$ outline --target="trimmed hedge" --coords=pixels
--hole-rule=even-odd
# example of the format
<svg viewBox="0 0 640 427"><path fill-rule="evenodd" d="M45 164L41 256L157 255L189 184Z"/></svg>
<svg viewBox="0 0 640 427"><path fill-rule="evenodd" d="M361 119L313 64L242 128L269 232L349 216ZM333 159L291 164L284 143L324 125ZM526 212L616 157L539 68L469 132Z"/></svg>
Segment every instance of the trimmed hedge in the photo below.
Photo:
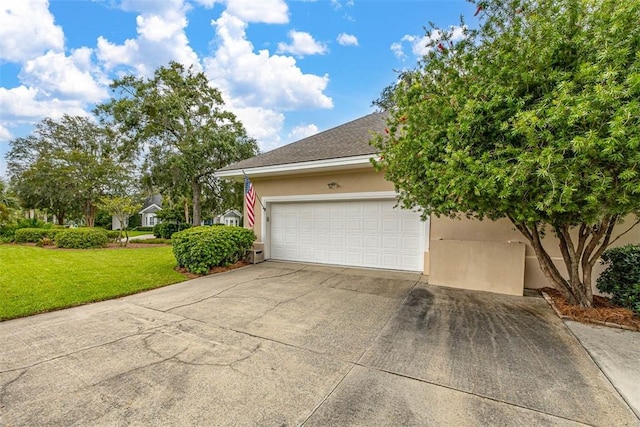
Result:
<svg viewBox="0 0 640 427"><path fill-rule="evenodd" d="M106 230L99 228L79 228L75 229L68 229L59 231L55 239L57 246L61 248L67 248L80 249L105 247L109 240Z"/></svg>
<svg viewBox="0 0 640 427"><path fill-rule="evenodd" d="M40 242L44 238L48 238L52 240L55 240L57 234L63 230L48 228L49 229L41 228L21 228L16 230L15 229L14 238L15 243L36 243Z"/></svg>
<svg viewBox="0 0 640 427"><path fill-rule="evenodd" d="M253 231L245 228L233 226L220 227L200 226L175 233L172 238L173 251L179 266L184 267L190 272L198 274L206 274L211 267L231 265L241 259L251 247L256 238Z"/></svg>
<svg viewBox="0 0 640 427"><path fill-rule="evenodd" d="M119 238L120 234L119 230L106 230L107 234L108 240L112 242L117 242L118 238ZM124 232L123 235L124 237Z"/></svg>
<svg viewBox="0 0 640 427"><path fill-rule="evenodd" d="M191 224L185 223L176 224L174 223L159 223L153 227L153 233L156 238L170 239L174 233L187 229L192 228Z"/></svg>
<svg viewBox="0 0 640 427"><path fill-rule="evenodd" d="M630 309L640 315L640 245L629 245L613 248L605 251L602 255L602 264L609 265L598 278L596 282L597 288L602 292L611 294L611 299L614 304Z"/></svg>

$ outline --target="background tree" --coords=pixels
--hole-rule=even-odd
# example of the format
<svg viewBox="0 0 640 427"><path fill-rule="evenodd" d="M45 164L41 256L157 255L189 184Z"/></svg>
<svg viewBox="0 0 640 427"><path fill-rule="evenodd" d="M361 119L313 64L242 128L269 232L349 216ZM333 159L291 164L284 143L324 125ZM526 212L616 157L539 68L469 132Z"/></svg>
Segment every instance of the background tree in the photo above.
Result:
<svg viewBox="0 0 640 427"><path fill-rule="evenodd" d="M96 203L101 196L111 193L121 191L130 184L134 167L130 157L120 152L115 135L109 129L97 125L86 117L76 117L65 115L58 121L48 118L37 124L33 134L25 138L18 138L10 142L12 148L7 154L7 164L12 186L26 208L37 208L44 209L57 216L59 224L63 224L65 216L70 213L80 213L85 219L86 225L92 227L96 211Z"/></svg>
<svg viewBox="0 0 640 427"><path fill-rule="evenodd" d="M135 215L141 210L142 204L135 202L132 197L120 196L109 196L105 197L102 197L97 204L98 207L108 212L118 220L120 226L119 231L118 240L121 246L123 245L122 238L124 232L125 237L124 246L127 246L129 241L129 237L126 225L130 216Z"/></svg>
<svg viewBox="0 0 640 427"><path fill-rule="evenodd" d="M16 211L20 208L18 198L12 194L4 180L0 178L0 227L4 226L13 218Z"/></svg>
<svg viewBox="0 0 640 427"><path fill-rule="evenodd" d="M547 280L575 303L592 306L591 270L604 250L614 241L613 227L625 217L640 210L640 196L640 0L490 0L477 3L482 25L478 31L465 28L463 41L453 41L451 32L435 29L429 32L430 48L415 70L402 73L397 83L384 91L378 105L390 110L388 134L378 136L374 142L381 150L381 160L376 164L396 186L406 207L423 207L426 214L497 219L507 217L532 245ZM556 238L568 273L561 272L553 263L541 240L547 230Z"/></svg>
<svg viewBox="0 0 640 427"><path fill-rule="evenodd" d="M157 186L162 187L189 188L192 201L192 224L200 225L203 187L216 170L233 162L253 156L257 153L257 145L254 139L248 137L243 126L231 112L224 110L224 103L219 91L211 87L204 73L197 73L191 68L187 69L178 63L172 62L168 66L157 69L152 78L144 79L129 75L113 82L111 86L119 96L96 108L104 121L112 121L132 145L140 149L149 147L145 154Z"/></svg>

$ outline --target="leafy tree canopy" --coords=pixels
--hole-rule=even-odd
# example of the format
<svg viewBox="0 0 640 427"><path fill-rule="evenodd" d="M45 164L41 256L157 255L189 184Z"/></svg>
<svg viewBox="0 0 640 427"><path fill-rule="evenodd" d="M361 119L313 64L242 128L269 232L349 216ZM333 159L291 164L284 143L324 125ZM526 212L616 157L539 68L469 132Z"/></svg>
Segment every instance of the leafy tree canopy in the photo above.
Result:
<svg viewBox="0 0 640 427"><path fill-rule="evenodd" d="M203 188L216 189L209 184L216 170L233 162L253 156L257 153L257 143L248 136L243 126L232 113L226 110L220 92L211 86L205 75L172 61L167 67L160 67L150 79L127 76L113 82L111 86L117 93L117 97L95 109L103 120L112 122L122 135L126 136L130 145L145 153L148 168L156 186L176 194L178 200L180 195L191 193L193 213L193 224L200 225Z"/></svg>
<svg viewBox="0 0 640 427"><path fill-rule="evenodd" d="M88 226L93 226L97 201L103 195L123 191L130 183L133 166L129 159L121 153L117 138L109 129L96 124L86 117L64 115L59 121L47 118L38 124L31 136L10 141L11 149L7 154L7 164L12 186L23 203L24 207L45 209L57 216L58 221L62 224L67 214L82 214Z"/></svg>
<svg viewBox="0 0 640 427"><path fill-rule="evenodd" d="M401 73L396 84L386 89L376 104L390 112L388 134L378 136L373 143L381 149L381 159L377 164L395 184L406 207L423 207L426 215L466 215L478 218L508 218L533 246L542 269L550 282L574 301L591 306L591 270L604 249L612 243L612 227L624 217L639 210L640 195L640 0L490 0L476 2L482 25L477 31L465 27L463 40L453 40L453 33L433 28L429 31L430 49L414 70ZM549 227L556 236L569 276L561 274L539 240Z"/></svg>

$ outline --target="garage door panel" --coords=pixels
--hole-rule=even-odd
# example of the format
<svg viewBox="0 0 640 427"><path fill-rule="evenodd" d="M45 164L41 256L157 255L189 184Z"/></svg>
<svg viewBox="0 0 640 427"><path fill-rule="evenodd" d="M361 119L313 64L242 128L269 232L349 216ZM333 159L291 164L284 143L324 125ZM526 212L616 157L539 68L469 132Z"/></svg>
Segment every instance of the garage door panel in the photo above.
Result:
<svg viewBox="0 0 640 427"><path fill-rule="evenodd" d="M363 236L361 235L347 235L345 239L346 241L346 247L349 249L361 249L363 246Z"/></svg>
<svg viewBox="0 0 640 427"><path fill-rule="evenodd" d="M366 200L358 201L301 202L291 203L272 203L270 224L271 258L292 261L299 261L418 271L422 268L423 249L420 245L424 242L423 227L417 213L393 208L395 201L389 200Z"/></svg>
<svg viewBox="0 0 640 427"><path fill-rule="evenodd" d="M346 230L349 232L361 232L363 229L363 219L361 218L348 218L345 220Z"/></svg>

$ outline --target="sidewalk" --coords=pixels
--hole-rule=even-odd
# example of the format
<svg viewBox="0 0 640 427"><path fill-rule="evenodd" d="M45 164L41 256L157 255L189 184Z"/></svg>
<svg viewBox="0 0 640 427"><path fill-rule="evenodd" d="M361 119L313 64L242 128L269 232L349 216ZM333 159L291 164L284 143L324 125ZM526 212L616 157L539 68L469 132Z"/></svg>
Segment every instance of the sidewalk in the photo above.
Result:
<svg viewBox="0 0 640 427"><path fill-rule="evenodd" d="M589 354L640 419L640 332L636 332L601 326L587 324L571 321L565 321L566 324Z"/></svg>

